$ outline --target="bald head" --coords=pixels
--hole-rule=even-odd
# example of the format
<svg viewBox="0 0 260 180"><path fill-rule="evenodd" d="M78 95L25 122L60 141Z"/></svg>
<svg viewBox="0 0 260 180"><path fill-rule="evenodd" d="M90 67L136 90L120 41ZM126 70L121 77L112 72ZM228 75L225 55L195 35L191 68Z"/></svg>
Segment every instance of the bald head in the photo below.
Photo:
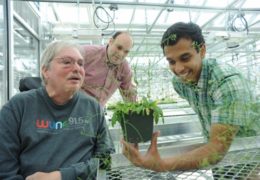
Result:
<svg viewBox="0 0 260 180"><path fill-rule="evenodd" d="M130 51L133 45L133 40L131 36L128 32L116 32L109 41L107 52L108 59L110 63L117 65L122 63Z"/></svg>

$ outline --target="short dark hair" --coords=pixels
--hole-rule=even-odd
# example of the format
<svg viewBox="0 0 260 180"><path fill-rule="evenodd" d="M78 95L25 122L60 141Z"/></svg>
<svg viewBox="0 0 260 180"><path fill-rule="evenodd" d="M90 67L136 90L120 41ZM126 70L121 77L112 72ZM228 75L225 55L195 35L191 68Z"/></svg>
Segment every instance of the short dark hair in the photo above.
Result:
<svg viewBox="0 0 260 180"><path fill-rule="evenodd" d="M199 49L205 42L204 37L203 37L201 28L196 24L191 22L187 23L181 22L179 22L172 25L164 32L161 42L161 47L164 53L164 47L167 46L175 45L181 38L190 39L198 45L200 46L195 46L195 48L199 53Z"/></svg>
<svg viewBox="0 0 260 180"><path fill-rule="evenodd" d="M116 39L119 35L124 33L129 34L128 32L124 31L118 31L114 33L112 37L114 39Z"/></svg>

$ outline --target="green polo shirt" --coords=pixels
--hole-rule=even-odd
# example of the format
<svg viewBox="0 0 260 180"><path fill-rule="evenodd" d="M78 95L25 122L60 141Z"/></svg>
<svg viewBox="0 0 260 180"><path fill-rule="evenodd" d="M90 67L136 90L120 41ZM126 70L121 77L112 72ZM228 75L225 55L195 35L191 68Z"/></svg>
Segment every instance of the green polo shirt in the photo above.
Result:
<svg viewBox="0 0 260 180"><path fill-rule="evenodd" d="M181 81L177 76L173 76L173 86L177 93L183 98L187 100L199 117L202 127L204 136L209 137L209 130L212 123L218 123L234 125L238 125L240 128L237 136L242 136L255 135L255 134L259 128L260 114L259 116L260 102L256 103L251 91L249 84L239 71L230 65L224 64L220 64L214 59L204 59L203 61L201 74L197 84L186 83Z"/></svg>

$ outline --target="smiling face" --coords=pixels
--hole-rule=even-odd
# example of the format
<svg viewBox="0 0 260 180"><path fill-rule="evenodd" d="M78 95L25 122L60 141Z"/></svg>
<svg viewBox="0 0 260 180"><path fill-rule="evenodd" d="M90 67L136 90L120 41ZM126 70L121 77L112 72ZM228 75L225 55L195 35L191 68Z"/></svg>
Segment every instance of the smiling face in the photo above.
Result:
<svg viewBox="0 0 260 180"><path fill-rule="evenodd" d="M42 73L46 81L46 88L50 89L54 92L61 93L68 93L68 92L72 94L76 92L76 91L80 89L83 82L84 76L84 70L83 66L84 61L83 58L78 49L71 47L66 47L62 49L61 49L58 54L54 57L50 63L50 65L48 68L44 66L42 68Z"/></svg>
<svg viewBox="0 0 260 180"><path fill-rule="evenodd" d="M133 45L133 41L129 34L125 33L121 33L114 39L112 38L110 39L107 51L107 54L109 62L116 65L121 64L130 51Z"/></svg>
<svg viewBox="0 0 260 180"><path fill-rule="evenodd" d="M177 76L184 82L190 82L194 83L198 82L200 75L202 67L202 59L204 58L206 50L204 45L202 45L199 51L200 52L197 52L193 45L192 40L188 39L182 38L174 45L164 47L164 53L166 58L169 63L169 66L172 72Z"/></svg>

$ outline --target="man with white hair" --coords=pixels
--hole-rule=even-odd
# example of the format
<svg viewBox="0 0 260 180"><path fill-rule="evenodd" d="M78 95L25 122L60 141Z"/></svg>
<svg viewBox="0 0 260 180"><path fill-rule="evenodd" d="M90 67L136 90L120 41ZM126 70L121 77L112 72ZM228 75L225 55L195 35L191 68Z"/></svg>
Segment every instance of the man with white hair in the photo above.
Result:
<svg viewBox="0 0 260 180"><path fill-rule="evenodd" d="M109 133L101 106L96 101L93 97L87 95L80 91L84 78L84 61L81 48L78 46L67 42L57 41L50 44L43 53L41 60L41 74L44 85L39 88L17 94L6 103L2 108L0 112L0 179L33 180L65 180L88 179L95 179L98 167L109 165L104 163L109 162L109 154L114 152L114 148Z"/></svg>

